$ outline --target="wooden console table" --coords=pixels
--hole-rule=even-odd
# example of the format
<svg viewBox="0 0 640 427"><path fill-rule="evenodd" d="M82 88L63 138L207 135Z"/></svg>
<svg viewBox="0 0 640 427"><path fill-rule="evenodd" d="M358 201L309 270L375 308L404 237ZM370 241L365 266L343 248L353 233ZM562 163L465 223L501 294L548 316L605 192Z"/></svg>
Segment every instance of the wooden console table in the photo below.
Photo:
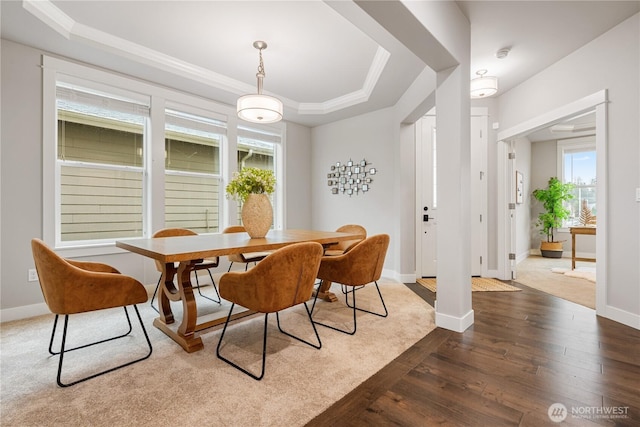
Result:
<svg viewBox="0 0 640 427"><path fill-rule="evenodd" d="M597 260L594 258L586 258L576 257L576 235L580 234L585 235L596 235L596 227L590 226L581 226L577 227L570 227L570 231L572 240L572 259L571 270L575 270L575 261L589 261L594 262Z"/></svg>

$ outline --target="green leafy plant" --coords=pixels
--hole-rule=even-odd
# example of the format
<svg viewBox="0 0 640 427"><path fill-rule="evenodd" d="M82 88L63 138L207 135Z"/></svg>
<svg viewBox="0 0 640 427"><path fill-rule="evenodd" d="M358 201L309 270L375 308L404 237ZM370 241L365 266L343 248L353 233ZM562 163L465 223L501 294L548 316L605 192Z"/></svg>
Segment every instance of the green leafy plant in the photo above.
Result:
<svg viewBox="0 0 640 427"><path fill-rule="evenodd" d="M540 227L540 233L546 236L548 242L555 242L554 237L554 230L562 226L564 220L570 218L570 210L564 206L564 202L573 199L573 184L569 183L563 183L556 177L551 177L548 182L547 189L537 189L533 191L534 198L543 203L545 211L539 214L536 225Z"/></svg>
<svg viewBox="0 0 640 427"><path fill-rule="evenodd" d="M253 167L247 167L235 172L233 178L226 187L226 196L233 199L244 203L250 194L272 194L275 190L276 179L273 170L262 169Z"/></svg>

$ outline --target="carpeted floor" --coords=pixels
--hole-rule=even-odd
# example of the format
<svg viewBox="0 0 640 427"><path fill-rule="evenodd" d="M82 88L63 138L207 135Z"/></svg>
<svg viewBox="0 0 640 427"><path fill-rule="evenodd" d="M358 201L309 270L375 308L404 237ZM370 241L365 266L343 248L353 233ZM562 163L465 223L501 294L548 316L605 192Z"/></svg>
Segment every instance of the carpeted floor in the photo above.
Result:
<svg viewBox="0 0 640 427"><path fill-rule="evenodd" d="M160 425L251 426L302 426L434 329L434 309L403 284L383 280L379 283L390 314L386 319L358 311L358 330L353 337L318 326L323 346L321 350L311 348L280 333L275 324L275 316L270 316L265 378L259 383L216 358L215 351L221 328L211 329L202 335L205 347L202 351L189 354L150 324L156 314L146 303L140 310L154 347L153 353L149 359L128 367L65 389L59 388L55 382L58 358L47 353L53 314L2 324L0 366L1 370L0 421L1 426L156 426ZM103 345L67 353L64 365L69 367L68 376L81 375L89 364L94 368L105 362L116 364L121 358L142 355L144 340L141 331L134 329L134 335L120 340L117 346L110 345L105 355ZM225 337L224 353L256 369L260 366L263 315L232 323ZM68 346L109 336L108 328L124 328L126 324L121 308L104 312L71 316ZM316 320L348 324L352 319L352 311L346 307L339 287L331 289L341 298L337 303L318 302ZM304 307L300 306L281 315L283 329L311 340L313 332L304 315ZM375 286L370 285L357 292L358 305L376 311L380 308Z"/></svg>
<svg viewBox="0 0 640 427"><path fill-rule="evenodd" d="M565 258L556 259L550 258L544 258L540 256L530 256L516 265L516 278L514 281L530 287L579 304L590 308L595 309L595 283L587 278L577 277L572 277L569 275L556 273L551 270L555 269L558 270L571 268L571 258ZM577 269L592 270L595 277L595 263L589 262L576 262Z"/></svg>
<svg viewBox="0 0 640 427"><path fill-rule="evenodd" d="M487 278L471 277L472 292L485 291L520 291L520 289L493 278ZM417 282L428 289L432 292L436 292L437 285L435 278L418 278Z"/></svg>

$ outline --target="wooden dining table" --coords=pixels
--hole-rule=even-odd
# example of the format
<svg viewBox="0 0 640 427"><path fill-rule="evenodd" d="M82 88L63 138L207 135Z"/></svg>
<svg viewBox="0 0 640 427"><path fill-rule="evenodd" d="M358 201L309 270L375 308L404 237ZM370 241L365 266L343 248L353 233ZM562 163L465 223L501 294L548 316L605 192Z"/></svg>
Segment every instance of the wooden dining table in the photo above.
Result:
<svg viewBox="0 0 640 427"><path fill-rule="evenodd" d="M202 339L196 333L202 330L224 323L226 316L211 319L198 323L197 308L190 277L195 265L203 259L241 253L272 251L294 243L307 242L317 242L325 246L361 237L351 233L290 229L286 230L270 230L265 238L250 238L246 232L154 238L129 239L116 241L117 247L145 256L159 262L163 267L158 295L159 309L159 317L154 320L153 324L180 345L189 353L203 349ZM171 307L170 301L182 301L182 322L177 329L170 327L175 321ZM327 285L323 283L318 290L318 297L331 301L336 299L328 290ZM240 318L254 313L249 311L234 314L233 318Z"/></svg>

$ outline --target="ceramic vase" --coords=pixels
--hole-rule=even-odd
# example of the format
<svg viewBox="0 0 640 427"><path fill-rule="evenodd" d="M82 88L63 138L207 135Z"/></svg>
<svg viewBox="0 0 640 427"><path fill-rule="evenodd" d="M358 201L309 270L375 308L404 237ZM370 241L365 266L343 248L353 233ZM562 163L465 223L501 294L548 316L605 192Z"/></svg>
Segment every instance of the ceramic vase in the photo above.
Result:
<svg viewBox="0 0 640 427"><path fill-rule="evenodd" d="M264 238L271 227L273 216L272 206L267 194L250 194L244 203L241 212L242 222L247 232L251 238Z"/></svg>

